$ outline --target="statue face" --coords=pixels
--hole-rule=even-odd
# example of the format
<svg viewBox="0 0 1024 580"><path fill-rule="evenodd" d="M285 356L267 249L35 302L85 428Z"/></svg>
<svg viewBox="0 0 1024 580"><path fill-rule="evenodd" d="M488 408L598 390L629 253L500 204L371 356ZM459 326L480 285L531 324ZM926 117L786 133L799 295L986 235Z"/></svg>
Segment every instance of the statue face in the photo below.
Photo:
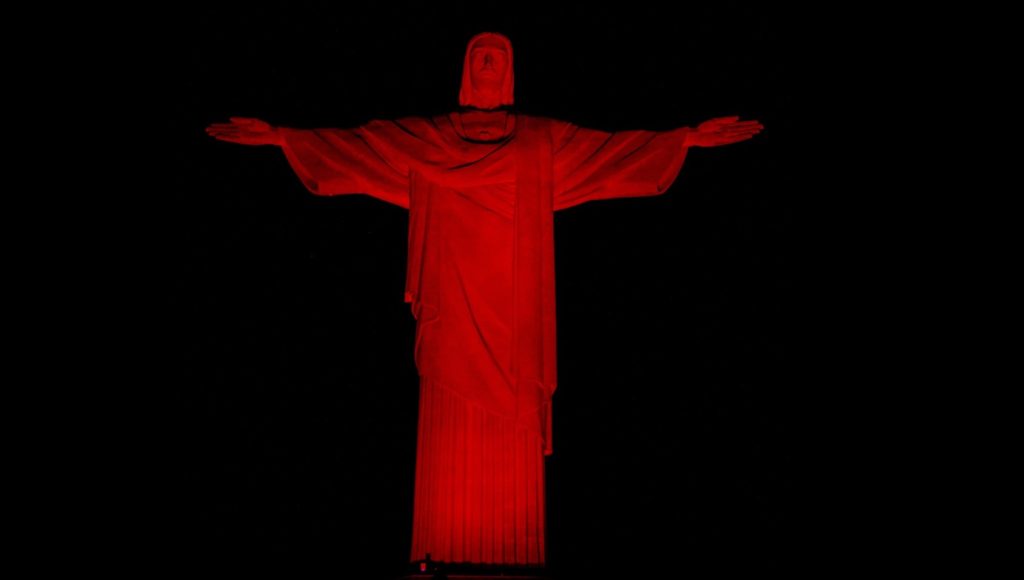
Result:
<svg viewBox="0 0 1024 580"><path fill-rule="evenodd" d="M468 44L464 60L459 97L459 106L487 110L492 110L502 106L511 106L513 102L514 79L512 46L508 38L501 34L484 32L473 37Z"/></svg>
<svg viewBox="0 0 1024 580"><path fill-rule="evenodd" d="M502 43L494 39L483 38L473 46L470 57L471 73L471 78L474 88L483 92L499 92L508 70L508 56Z"/></svg>

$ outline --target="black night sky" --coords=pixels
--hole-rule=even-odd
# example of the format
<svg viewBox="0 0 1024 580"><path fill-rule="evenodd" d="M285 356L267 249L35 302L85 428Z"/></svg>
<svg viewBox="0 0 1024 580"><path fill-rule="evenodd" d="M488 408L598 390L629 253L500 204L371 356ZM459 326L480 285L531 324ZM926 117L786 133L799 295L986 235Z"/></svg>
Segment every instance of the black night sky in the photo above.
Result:
<svg viewBox="0 0 1024 580"><path fill-rule="evenodd" d="M203 561L223 570L314 566L325 576L392 579L404 573L411 531L418 381L412 359L414 321L404 300L407 212L363 195L315 198L298 182L279 150L215 142L202 129L229 116L249 116L292 127L351 127L375 118L437 114L455 107L465 42L478 31L502 31L514 42L517 109L604 130L667 129L733 113L764 122L766 131L746 144L691 151L680 177L665 196L590 203L556 214L559 386L555 399L555 454L548 459L548 570L557 577L652 573L659 577L738 571L789 570L796 557L793 351L792 194L789 175L791 116L790 62L781 48L782 20L769 10L714 3L715 8L585 4L541 8L500 3L416 3L414 8L355 9L344 3L268 3L234 11L191 12L167 46L171 187L160 211L171 225L164 287L168 290L171 432L161 522L169 566L192 569Z"/></svg>

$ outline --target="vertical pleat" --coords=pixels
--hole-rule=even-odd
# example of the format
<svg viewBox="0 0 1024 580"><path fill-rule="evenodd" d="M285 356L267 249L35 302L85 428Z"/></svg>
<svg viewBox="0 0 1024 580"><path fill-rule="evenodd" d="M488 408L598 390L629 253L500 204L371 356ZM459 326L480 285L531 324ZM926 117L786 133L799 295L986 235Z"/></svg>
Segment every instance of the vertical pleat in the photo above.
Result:
<svg viewBox="0 0 1024 580"><path fill-rule="evenodd" d="M476 432L475 427L478 411L477 407L470 407L467 411L467 419L464 423L465 443L466 448L465 507L463 511L463 525L464 529L463 542L463 557L480 553L479 544L479 516L474 517L474 514L479 514L479 498L480 474L479 453L477 449L479 445L479 433Z"/></svg>
<svg viewBox="0 0 1024 580"><path fill-rule="evenodd" d="M550 438L545 440L540 454L536 459L538 474L537 480L535 483L535 493L537 500L537 529L538 561L542 562L546 561L545 529L546 499L546 489L544 473L544 458Z"/></svg>
<svg viewBox="0 0 1024 580"><path fill-rule="evenodd" d="M483 545L482 562L491 562L496 561L494 546L496 541L495 527L496 523L494 493L481 493L482 507L481 523ZM494 430L492 418L486 414L480 413L483 426L482 445L484 452L483 457L489 458L494 456L495 450L493 435ZM483 482L494 481L494 470L491 461L483 461L482 466ZM482 481L481 486L485 485Z"/></svg>
<svg viewBox="0 0 1024 580"><path fill-rule="evenodd" d="M467 401L427 379L422 379L419 420L412 550L411 560L421 560L429 553L433 560L446 562L518 565L540 565L544 563L544 505L543 444L539 434L523 428L512 420L494 415Z"/></svg>
<svg viewBox="0 0 1024 580"><path fill-rule="evenodd" d="M501 561L515 561L514 552L514 540L511 531L511 519L514 514L514 495L510 493L509 482L514 475L514 464L512 460L512 448L511 431L499 427L500 449L500 459L497 465L499 501L501 505L501 520L499 524L502 535L503 545Z"/></svg>
<svg viewBox="0 0 1024 580"><path fill-rule="evenodd" d="M452 539L454 528L453 522L455 509L456 496L454 488L454 456L452 452L455 445L455 435L453 427L453 422L455 411L455 401L444 391L438 390L440 402L442 424L443 444L438 455L439 462L438 497L443 498L443 508L436 514L441 530L438 552L439 556L443 555L453 561Z"/></svg>
<svg viewBox="0 0 1024 580"><path fill-rule="evenodd" d="M492 538L491 553L491 560L495 562L502 562L502 547L503 537L501 525L501 514L502 506L499 493L496 493L499 480L497 466L500 453L500 440L498 436L499 431L496 417L488 415L487 419L489 428L488 442L491 452L487 467L489 476L488 478L492 491L489 495L491 522L490 529Z"/></svg>
<svg viewBox="0 0 1024 580"><path fill-rule="evenodd" d="M533 489L526 487L525 501L526 533L527 547L526 561L539 561L539 554L537 548L537 536L536 532L538 524L537 513L537 503L535 483L539 476L535 459L531 450L527 449L525 456L528 487L533 485ZM527 447L530 443L528 437L524 442Z"/></svg>
<svg viewBox="0 0 1024 580"><path fill-rule="evenodd" d="M425 504L427 491L418 484L426 481L424 470L426 467L423 462L417 461L415 468L414 510ZM426 438L424 436L425 428L423 424L424 416L424 409L427 405L426 400L427 394L421 390L420 396L419 409L420 424L418 428L417 449L417 458L425 455L424 447ZM422 536L423 532L421 528L422 522L414 517L413 524L413 537L412 552L415 553L419 548L416 542Z"/></svg>

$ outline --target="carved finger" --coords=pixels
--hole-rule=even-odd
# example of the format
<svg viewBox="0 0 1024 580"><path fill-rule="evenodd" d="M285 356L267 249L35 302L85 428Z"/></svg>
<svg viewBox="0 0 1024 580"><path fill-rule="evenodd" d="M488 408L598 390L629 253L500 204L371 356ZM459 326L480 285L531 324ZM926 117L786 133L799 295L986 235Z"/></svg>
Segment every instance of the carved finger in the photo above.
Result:
<svg viewBox="0 0 1024 580"><path fill-rule="evenodd" d="M757 134L761 131L755 130L750 130L748 131L742 131L724 132L719 135L725 138L737 137L748 136L752 136Z"/></svg>
<svg viewBox="0 0 1024 580"><path fill-rule="evenodd" d="M762 127L754 126L752 127L731 127L725 128L720 132L725 134L734 133L738 133L759 132Z"/></svg>
<svg viewBox="0 0 1024 580"><path fill-rule="evenodd" d="M733 123L728 126L730 128L752 128L756 127L759 128L763 126L757 121L746 121L744 122L739 122Z"/></svg>
<svg viewBox="0 0 1024 580"><path fill-rule="evenodd" d="M754 135L750 134L752 135L736 136L732 137L723 139L723 144L730 144L739 142L751 139Z"/></svg>
<svg viewBox="0 0 1024 580"><path fill-rule="evenodd" d="M239 143L244 143L244 141L236 136L232 135L212 135L215 139L228 142Z"/></svg>

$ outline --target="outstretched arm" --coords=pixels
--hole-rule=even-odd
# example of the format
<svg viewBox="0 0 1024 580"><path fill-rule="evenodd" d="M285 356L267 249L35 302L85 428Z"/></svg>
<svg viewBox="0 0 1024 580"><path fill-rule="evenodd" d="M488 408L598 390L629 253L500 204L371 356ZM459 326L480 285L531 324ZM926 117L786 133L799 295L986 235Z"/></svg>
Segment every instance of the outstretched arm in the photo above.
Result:
<svg viewBox="0 0 1024 580"><path fill-rule="evenodd" d="M318 195L334 195L363 193L405 208L409 208L409 165L419 159L436 157L439 141L432 126L422 118L391 121L373 121L351 129L299 129L273 126L259 119L233 116L228 123L213 123L205 129L209 135L219 140L247 145L275 145L280 147L289 163L307 189Z"/></svg>
<svg viewBox="0 0 1024 580"><path fill-rule="evenodd" d="M711 147L731 144L747 140L759 133L763 128L762 124L756 120L740 121L738 116L730 116L711 119L702 123L693 131L688 134L686 144L688 146Z"/></svg>
<svg viewBox="0 0 1024 580"><path fill-rule="evenodd" d="M230 123L213 123L206 128L207 134L219 140L248 145L281 145L281 135L279 129L259 119L243 117L230 117Z"/></svg>
<svg viewBox="0 0 1024 580"><path fill-rule="evenodd" d="M762 130L763 126L758 121L740 121L738 116L710 119L694 128L684 127L668 131L623 131L611 133L564 124L555 134L555 210L563 209L593 200L660 195L666 191L678 175L690 147L711 147L740 142L751 138Z"/></svg>

